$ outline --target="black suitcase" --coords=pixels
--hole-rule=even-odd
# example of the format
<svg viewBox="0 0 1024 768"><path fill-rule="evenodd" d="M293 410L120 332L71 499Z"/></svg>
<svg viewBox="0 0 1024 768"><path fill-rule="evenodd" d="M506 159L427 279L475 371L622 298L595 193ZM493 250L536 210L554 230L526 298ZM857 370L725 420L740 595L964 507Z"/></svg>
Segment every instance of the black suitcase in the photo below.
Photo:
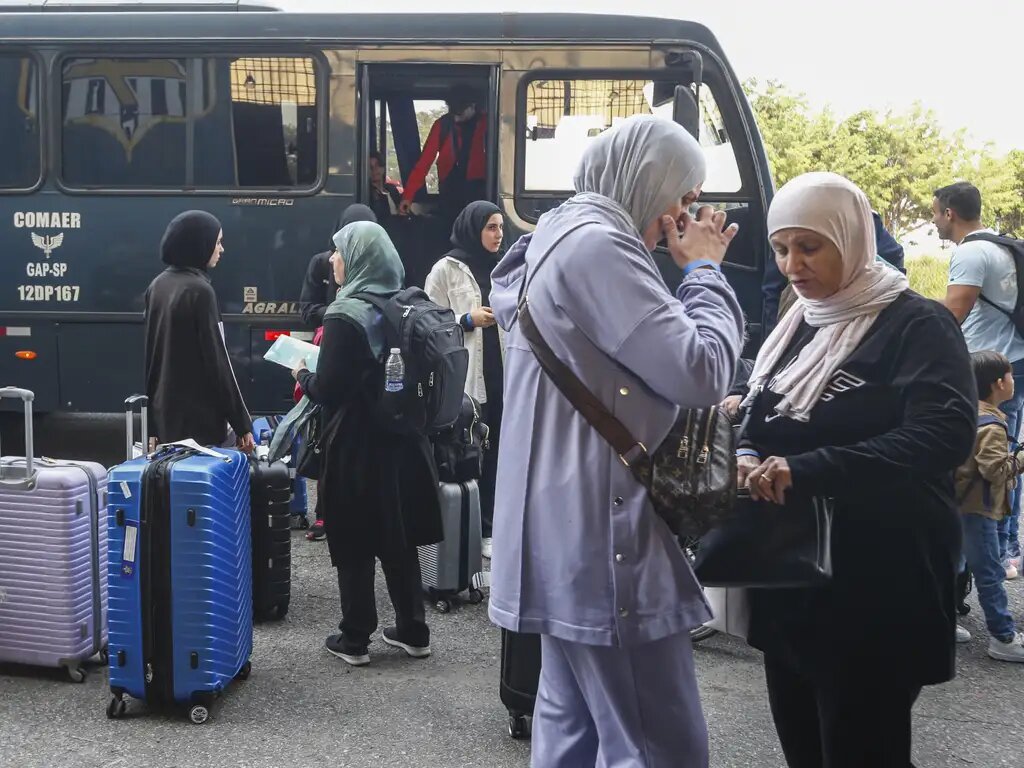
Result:
<svg viewBox="0 0 1024 768"><path fill-rule="evenodd" d="M509 735L514 739L524 738L528 735L527 718L532 716L538 689L541 666L541 651L540 636L535 634L523 634L501 629L501 640L500 697L509 714Z"/></svg>
<svg viewBox="0 0 1024 768"><path fill-rule="evenodd" d="M253 614L257 621L281 619L287 614L290 601L291 563L291 528L290 524L291 480L289 469L283 461L269 463L252 459L250 465L253 596Z"/></svg>

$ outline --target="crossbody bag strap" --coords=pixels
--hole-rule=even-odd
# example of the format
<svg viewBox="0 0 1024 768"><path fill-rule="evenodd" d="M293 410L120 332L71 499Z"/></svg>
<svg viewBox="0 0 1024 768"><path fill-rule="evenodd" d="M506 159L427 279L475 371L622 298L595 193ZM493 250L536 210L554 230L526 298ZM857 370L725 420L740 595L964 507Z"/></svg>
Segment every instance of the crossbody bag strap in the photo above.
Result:
<svg viewBox="0 0 1024 768"><path fill-rule="evenodd" d="M519 326L541 367L563 395L594 429L610 444L622 463L643 482L639 469L642 460L646 460L649 455L646 446L635 438L629 430L553 351L534 322L529 309L528 289L529 283L556 247L567 236L589 222L585 222L562 234L541 257L534 268L524 279L517 312Z"/></svg>

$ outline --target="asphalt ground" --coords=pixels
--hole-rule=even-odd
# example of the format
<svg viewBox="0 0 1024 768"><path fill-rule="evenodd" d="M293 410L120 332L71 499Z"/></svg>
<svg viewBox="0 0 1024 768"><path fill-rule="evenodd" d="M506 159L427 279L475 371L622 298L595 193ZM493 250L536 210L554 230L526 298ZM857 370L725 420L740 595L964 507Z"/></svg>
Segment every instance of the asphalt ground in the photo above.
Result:
<svg viewBox="0 0 1024 768"><path fill-rule="evenodd" d="M499 634L486 617L486 605L463 605L446 616L429 611L434 656L418 662L374 639L371 666L354 670L325 652L322 641L338 622L337 588L324 543L309 543L296 531L293 540L293 594L290 612L284 621L257 626L251 679L233 685L213 707L209 723L191 726L182 714L149 714L141 703L131 701L127 718L110 722L104 713L109 697L104 669L96 665L83 685L70 684L60 672L0 666L0 765L4 768L104 768L148 766L279 768L285 766L432 768L463 767L500 768L529 765L529 744L509 739L506 714L498 698ZM988 660L980 612L972 596L973 611L962 622L976 637L960 650L956 680L924 691L915 711L915 762L921 768L1024 766L1024 667ZM785 768L768 710L759 655L737 640L716 635L697 646L696 660L715 768ZM38 453L58 458L97 459L109 466L120 458L123 422L120 417L51 417L41 422L37 436ZM1008 585L1014 612L1024 620L1024 587L1020 581ZM380 577L377 590L381 627L394 617ZM5 427L3 453L10 454L16 446ZM892 643L914 643L914 638L892 637Z"/></svg>

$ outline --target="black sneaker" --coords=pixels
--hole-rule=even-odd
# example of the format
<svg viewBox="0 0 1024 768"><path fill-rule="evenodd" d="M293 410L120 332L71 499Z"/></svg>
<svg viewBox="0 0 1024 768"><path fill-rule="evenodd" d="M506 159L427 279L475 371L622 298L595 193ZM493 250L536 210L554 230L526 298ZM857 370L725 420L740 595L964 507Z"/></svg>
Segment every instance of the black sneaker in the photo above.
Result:
<svg viewBox="0 0 1024 768"><path fill-rule="evenodd" d="M384 642L389 645L404 650L409 657L416 658L425 658L430 656L432 651L429 644L422 646L414 645L404 642L399 637L397 627L390 627L383 630L382 634Z"/></svg>
<svg viewBox="0 0 1024 768"><path fill-rule="evenodd" d="M368 653L368 647L365 645L360 646L353 644L346 640L343 634L336 634L330 636L326 639L325 646L330 653L353 666L362 666L370 663L370 657Z"/></svg>

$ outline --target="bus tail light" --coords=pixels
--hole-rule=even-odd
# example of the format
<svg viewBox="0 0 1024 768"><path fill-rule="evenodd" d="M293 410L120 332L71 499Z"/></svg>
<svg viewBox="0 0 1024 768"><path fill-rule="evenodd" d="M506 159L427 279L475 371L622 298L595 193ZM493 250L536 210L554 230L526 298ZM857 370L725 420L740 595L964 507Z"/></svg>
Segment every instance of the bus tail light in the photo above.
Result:
<svg viewBox="0 0 1024 768"><path fill-rule="evenodd" d="M37 354L35 351L27 350L20 350L15 352L15 356L19 359L26 360L33 360L37 358Z"/></svg>

